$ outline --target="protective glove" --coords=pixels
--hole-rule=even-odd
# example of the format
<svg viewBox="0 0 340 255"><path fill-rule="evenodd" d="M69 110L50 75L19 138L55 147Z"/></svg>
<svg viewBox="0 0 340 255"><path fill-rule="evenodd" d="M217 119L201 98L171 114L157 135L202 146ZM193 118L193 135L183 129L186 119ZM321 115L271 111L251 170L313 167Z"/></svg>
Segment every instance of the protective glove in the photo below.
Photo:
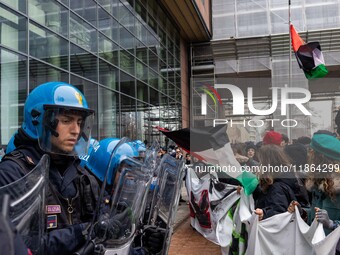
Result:
<svg viewBox="0 0 340 255"><path fill-rule="evenodd" d="M142 240L143 240L144 245L146 246L148 250L151 254L155 254L159 253L162 249L165 236L165 234L164 230L156 228L151 227L146 229L145 229Z"/></svg>
<svg viewBox="0 0 340 255"><path fill-rule="evenodd" d="M127 207L124 211L110 218L108 214L104 214L100 216L98 222L95 224L94 229L97 238L104 239L104 240L111 239L117 239L122 236L123 236L126 230L128 230L131 226L131 209Z"/></svg>
<svg viewBox="0 0 340 255"><path fill-rule="evenodd" d="M317 221L323 224L323 226L327 228L328 229L333 229L334 223L330 218L329 220L328 212L326 210L322 209L316 208L316 217Z"/></svg>

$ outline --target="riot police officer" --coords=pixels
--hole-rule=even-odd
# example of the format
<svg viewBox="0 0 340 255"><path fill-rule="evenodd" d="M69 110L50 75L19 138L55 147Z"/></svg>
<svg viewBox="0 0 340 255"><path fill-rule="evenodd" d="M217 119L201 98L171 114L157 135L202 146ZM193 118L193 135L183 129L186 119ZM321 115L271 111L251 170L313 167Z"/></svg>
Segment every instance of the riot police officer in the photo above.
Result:
<svg viewBox="0 0 340 255"><path fill-rule="evenodd" d="M76 88L69 84L61 82L48 82L37 87L29 94L24 107L24 120L14 139L15 150L5 155L0 165L0 187L13 182L24 176L37 165L43 154L50 155L49 182L45 198L45 217L48 234L44 236L43 243L44 249L47 254L70 254L85 243L84 232L92 218L99 192L98 184L93 176L80 166L79 155L86 155L94 117L94 111L88 108L87 102L83 94Z"/></svg>

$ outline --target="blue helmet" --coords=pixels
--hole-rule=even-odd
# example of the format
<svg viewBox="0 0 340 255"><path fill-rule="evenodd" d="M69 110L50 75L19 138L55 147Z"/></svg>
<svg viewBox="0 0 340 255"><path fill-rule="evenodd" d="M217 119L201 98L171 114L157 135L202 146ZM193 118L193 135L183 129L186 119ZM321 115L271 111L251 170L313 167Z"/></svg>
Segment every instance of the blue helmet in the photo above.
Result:
<svg viewBox="0 0 340 255"><path fill-rule="evenodd" d="M133 143L138 152L138 156L139 158L143 158L145 157L146 149L146 145L140 140L136 140L134 141L133 142Z"/></svg>
<svg viewBox="0 0 340 255"><path fill-rule="evenodd" d="M99 145L99 144L98 140L97 140L93 138L90 139L90 144L89 146L87 155L85 155L79 156L79 157L81 161L80 165L84 168L88 160L93 149L98 147Z"/></svg>
<svg viewBox="0 0 340 255"><path fill-rule="evenodd" d="M119 145L120 139L116 138L106 138L101 140L96 148L93 149L87 162L86 167L88 169L99 179L102 181L104 180L106 172L108 170L107 182L110 186L112 184L118 167L121 161L126 157L134 157L138 156L138 152L131 142L127 142ZM107 170L108 166L109 166L110 162L111 155L114 150L114 153L112 161L109 169ZM118 148L115 147L118 145Z"/></svg>
<svg viewBox="0 0 340 255"><path fill-rule="evenodd" d="M83 94L78 89L71 85L63 82L49 82L40 85L29 94L26 100L24 108L24 121L22 125L22 128L27 135L33 139L37 139L42 150L59 154L76 155L84 155L86 154L89 143L93 121L94 111L88 108L87 102ZM81 116L80 132L75 145L72 151L64 151L60 148L59 148L57 143L52 144L51 139L60 135L56 130L59 121L58 117L62 115L72 115Z"/></svg>

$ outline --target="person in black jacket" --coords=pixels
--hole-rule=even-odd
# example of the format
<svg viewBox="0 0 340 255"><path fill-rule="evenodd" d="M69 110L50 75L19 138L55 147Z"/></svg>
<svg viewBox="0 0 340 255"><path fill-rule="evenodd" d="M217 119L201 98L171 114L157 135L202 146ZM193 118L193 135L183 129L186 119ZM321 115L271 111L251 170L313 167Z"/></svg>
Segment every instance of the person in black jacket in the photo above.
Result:
<svg viewBox="0 0 340 255"><path fill-rule="evenodd" d="M259 151L258 156L260 163L260 168L261 172L259 178L260 185L253 194L255 202L255 213L259 215L259 220L265 219L280 213L286 212L289 205L292 201L296 200L296 193L300 192L298 188L298 182L294 174L290 170L291 163L281 147L273 144L269 144L267 145L263 145Z"/></svg>
<svg viewBox="0 0 340 255"><path fill-rule="evenodd" d="M94 113L88 106L85 98L79 90L69 84L61 82L51 82L40 85L29 94L24 107L24 120L22 125L15 136L14 142L16 149L5 156L0 164L0 187L13 182L24 176L34 168L44 154L50 155L49 183L45 198L45 216L47 232L42 241L42 246L46 254L71 254L84 244L86 229L93 217L99 192L99 187L94 177L81 167L78 156L86 153L86 148L89 143Z"/></svg>

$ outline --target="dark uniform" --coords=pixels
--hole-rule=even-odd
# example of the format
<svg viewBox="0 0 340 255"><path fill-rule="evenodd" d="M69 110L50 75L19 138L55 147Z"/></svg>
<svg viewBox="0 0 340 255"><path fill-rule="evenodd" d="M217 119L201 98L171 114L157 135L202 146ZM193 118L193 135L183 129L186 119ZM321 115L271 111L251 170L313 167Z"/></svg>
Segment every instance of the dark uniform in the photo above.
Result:
<svg viewBox="0 0 340 255"><path fill-rule="evenodd" d="M55 254L70 254L85 243L85 238L82 233L92 219L99 193L99 187L97 181L87 171L80 167L80 159L70 156L52 155L50 163L49 176L49 184L46 191L45 206L45 211L46 225L48 234L43 239L43 243L45 252L50 255ZM16 134L15 142L17 149L5 156L0 164L0 185L2 186L10 183L22 177L35 167L44 153L38 147L37 142L25 136L25 133L20 131Z"/></svg>

